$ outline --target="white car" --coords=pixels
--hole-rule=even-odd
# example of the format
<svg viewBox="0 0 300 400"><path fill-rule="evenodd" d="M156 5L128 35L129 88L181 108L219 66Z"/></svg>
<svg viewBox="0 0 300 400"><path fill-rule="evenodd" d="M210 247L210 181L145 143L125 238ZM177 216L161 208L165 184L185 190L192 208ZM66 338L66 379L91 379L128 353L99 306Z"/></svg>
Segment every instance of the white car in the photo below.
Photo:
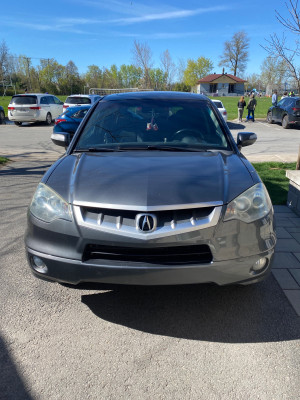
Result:
<svg viewBox="0 0 300 400"><path fill-rule="evenodd" d="M225 121L226 123L227 121L227 112L223 104L220 100L211 100L214 102L222 116Z"/></svg>
<svg viewBox="0 0 300 400"><path fill-rule="evenodd" d="M8 119L14 122L16 125L21 126L23 122L35 122L40 121L44 122L48 125L51 125L52 121L60 115L63 111L63 102L56 97L52 95L48 94L36 93L30 93L28 94L22 94L14 95L11 100L8 106Z"/></svg>
<svg viewBox="0 0 300 400"><path fill-rule="evenodd" d="M69 107L79 106L88 105L92 106L92 105L103 97L104 96L96 95L91 95L80 94L76 95L72 95L68 96L64 104L63 105L63 111L64 111Z"/></svg>

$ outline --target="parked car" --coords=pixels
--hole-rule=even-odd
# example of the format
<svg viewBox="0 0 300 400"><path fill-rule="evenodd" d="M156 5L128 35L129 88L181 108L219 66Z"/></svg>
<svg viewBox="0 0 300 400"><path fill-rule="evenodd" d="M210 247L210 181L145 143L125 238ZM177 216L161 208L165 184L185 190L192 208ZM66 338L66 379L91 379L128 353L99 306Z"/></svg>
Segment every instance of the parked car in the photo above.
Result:
<svg viewBox="0 0 300 400"><path fill-rule="evenodd" d="M223 104L220 100L213 100L212 98L212 100L219 110L219 112L220 112L222 116L225 121L226 123L227 121L227 113L226 109Z"/></svg>
<svg viewBox="0 0 300 400"><path fill-rule="evenodd" d="M63 109L64 111L69 107L77 106L90 105L90 106L101 99L104 96L96 95L91 95L79 94L77 95L72 95L68 96L64 104L63 105Z"/></svg>
<svg viewBox="0 0 300 400"><path fill-rule="evenodd" d="M52 121L62 113L63 109L63 102L56 97L52 95L48 94L36 93L31 93L27 94L20 94L12 96L11 100L8 107L8 119L14 122L16 125L21 126L23 122L31 122L44 121L47 125L51 125Z"/></svg>
<svg viewBox="0 0 300 400"><path fill-rule="evenodd" d="M71 134L70 138L72 138L78 127L83 119L90 108L90 106L82 106L78 107L71 107L67 108L65 112L56 118L54 128L53 126L53 131L54 133L59 132L66 132Z"/></svg>
<svg viewBox="0 0 300 400"><path fill-rule="evenodd" d="M4 109L1 105L0 108L0 124L6 123L5 122L5 114Z"/></svg>
<svg viewBox="0 0 300 400"><path fill-rule="evenodd" d="M25 239L27 255L32 272L39 278L72 284L89 281L113 284L166 285L212 282L221 285L233 283L248 284L262 280L270 271L276 240L273 221L273 208L267 191L255 170L239 150L243 147L253 144L257 138L254 133L240 132L235 142L228 127L211 101L205 96L190 93L168 92L138 92L107 95L89 111L70 143L70 135L64 132L51 134L54 144L68 147L66 152L45 174L35 192L28 213L28 226Z"/></svg>
<svg viewBox="0 0 300 400"><path fill-rule="evenodd" d="M277 106L270 107L267 113L267 122L271 124L274 122L278 122L281 123L284 129L288 129L292 125L300 125L300 97L285 97L278 102Z"/></svg>

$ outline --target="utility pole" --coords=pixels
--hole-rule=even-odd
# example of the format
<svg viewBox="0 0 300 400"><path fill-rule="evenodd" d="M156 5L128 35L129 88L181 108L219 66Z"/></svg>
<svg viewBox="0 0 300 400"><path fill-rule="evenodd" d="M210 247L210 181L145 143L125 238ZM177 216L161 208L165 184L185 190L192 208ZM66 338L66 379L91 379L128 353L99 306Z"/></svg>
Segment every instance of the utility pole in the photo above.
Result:
<svg viewBox="0 0 300 400"><path fill-rule="evenodd" d="M32 88L30 76L30 68L29 70L30 63L29 65L30 58L27 57L25 58L27 65L28 81L29 85L27 86L29 86L29 90L32 91Z"/></svg>

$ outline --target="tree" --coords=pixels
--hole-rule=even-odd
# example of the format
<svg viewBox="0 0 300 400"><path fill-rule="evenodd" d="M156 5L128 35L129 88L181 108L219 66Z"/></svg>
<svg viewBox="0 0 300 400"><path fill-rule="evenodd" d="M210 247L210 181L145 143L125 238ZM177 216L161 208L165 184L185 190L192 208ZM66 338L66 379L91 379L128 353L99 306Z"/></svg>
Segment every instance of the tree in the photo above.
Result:
<svg viewBox="0 0 300 400"><path fill-rule="evenodd" d="M220 56L220 61L218 65L222 67L228 67L235 77L238 73L242 73L245 71L248 58L249 39L244 31L239 31L234 34L231 40L224 43L224 51L222 56Z"/></svg>
<svg viewBox="0 0 300 400"><path fill-rule="evenodd" d="M136 66L142 69L143 73L143 81L144 79L143 86L146 88L150 88L151 82L149 72L152 67L152 53L150 48L147 43L141 43L135 40L134 42L133 55L135 63Z"/></svg>
<svg viewBox="0 0 300 400"><path fill-rule="evenodd" d="M207 58L204 57L200 57L196 60L188 59L187 64L187 66L184 72L183 78L186 85L192 86L196 85L197 81L207 75L212 69L213 68L213 64L211 60Z"/></svg>
<svg viewBox="0 0 300 400"><path fill-rule="evenodd" d="M173 62L169 52L169 50L165 50L161 55L160 59L161 61L162 66L162 70L165 75L166 79L166 87L169 91L173 80L176 68L174 62Z"/></svg>
<svg viewBox="0 0 300 400"><path fill-rule="evenodd" d="M134 88L139 86L143 76L143 72L141 68L131 64L132 65L127 65L123 64L122 66L121 64L119 71L119 75L120 83L122 88Z"/></svg>
<svg viewBox="0 0 300 400"><path fill-rule="evenodd" d="M272 57L267 57L263 62L261 68L261 73L260 77L263 84L266 88L266 94L271 95L274 89L282 90L285 82L287 78L287 73L286 75L287 68L285 62L279 59L275 59Z"/></svg>
<svg viewBox="0 0 300 400"><path fill-rule="evenodd" d="M273 59L278 59L278 58L284 62L290 78L294 80L296 84L299 95L300 93L300 66L299 62L300 50L299 36L300 32L300 10L298 4L298 0L290 0L284 4L289 15L288 17L283 17L276 9L275 13L278 21L285 28L286 32L296 36L294 41L289 42L284 31L281 37L275 33L271 34L269 38L265 40L267 44L262 46Z"/></svg>
<svg viewBox="0 0 300 400"><path fill-rule="evenodd" d="M151 86L154 90L164 90L167 84L167 76L165 72L162 69L158 68L153 68L149 70L149 74Z"/></svg>
<svg viewBox="0 0 300 400"><path fill-rule="evenodd" d="M84 77L86 84L87 85L91 88L101 88L102 86L103 77L103 73L101 69L97 66L95 65L90 65L89 67L88 65L88 70L85 75Z"/></svg>

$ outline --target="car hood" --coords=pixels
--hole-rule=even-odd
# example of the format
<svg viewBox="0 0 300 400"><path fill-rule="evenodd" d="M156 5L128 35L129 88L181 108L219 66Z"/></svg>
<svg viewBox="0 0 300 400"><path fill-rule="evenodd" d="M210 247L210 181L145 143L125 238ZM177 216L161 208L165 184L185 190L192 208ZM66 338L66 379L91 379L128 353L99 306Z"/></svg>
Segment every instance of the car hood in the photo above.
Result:
<svg viewBox="0 0 300 400"><path fill-rule="evenodd" d="M80 203L85 202L106 204L106 205L147 207L209 202L219 202L226 203L230 201L255 183L253 178L240 156L231 153L227 155L217 152L190 152L178 153L170 152L130 151L132 152L108 153L88 153L74 154L66 156L45 176L44 181L70 203Z"/></svg>

